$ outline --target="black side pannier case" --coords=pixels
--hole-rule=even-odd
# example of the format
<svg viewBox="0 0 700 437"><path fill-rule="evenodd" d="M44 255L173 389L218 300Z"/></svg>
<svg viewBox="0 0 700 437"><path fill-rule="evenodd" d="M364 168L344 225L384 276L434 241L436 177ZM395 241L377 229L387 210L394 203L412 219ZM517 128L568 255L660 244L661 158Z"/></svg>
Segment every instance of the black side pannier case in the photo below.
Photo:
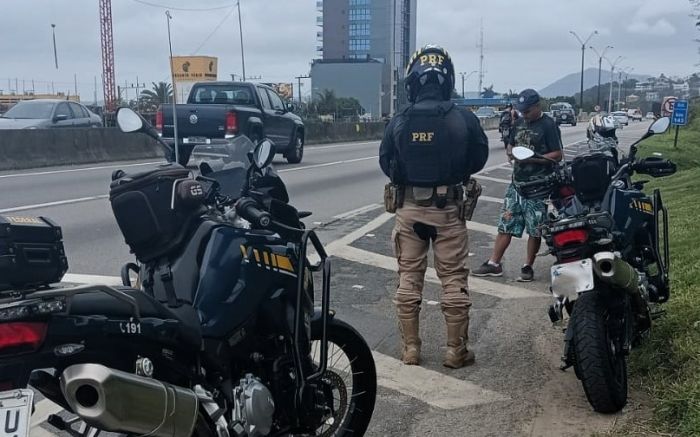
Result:
<svg viewBox="0 0 700 437"><path fill-rule="evenodd" d="M189 170L177 164L167 164L150 171L136 174L127 174L122 171L116 171L112 176L113 181L110 187L110 200L113 212L126 243L139 261L146 263L164 255L179 245L184 238L189 221L193 216L192 210L179 210L175 206L175 189L179 181L190 180Z"/></svg>
<svg viewBox="0 0 700 437"><path fill-rule="evenodd" d="M9 216L0 216L0 291L11 289L20 290L36 288L59 282L68 269L68 265L62 240L62 232L60 227L49 219L42 217Z"/></svg>

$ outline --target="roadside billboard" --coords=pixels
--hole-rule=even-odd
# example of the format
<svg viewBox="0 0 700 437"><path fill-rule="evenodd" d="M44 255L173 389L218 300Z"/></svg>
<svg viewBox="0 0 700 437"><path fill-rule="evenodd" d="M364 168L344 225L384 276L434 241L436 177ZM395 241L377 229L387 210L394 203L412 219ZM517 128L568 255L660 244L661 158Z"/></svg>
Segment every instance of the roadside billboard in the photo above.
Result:
<svg viewBox="0 0 700 437"><path fill-rule="evenodd" d="M294 98L293 87L293 83L266 83L264 84L274 89L280 96L284 100L293 100Z"/></svg>
<svg viewBox="0 0 700 437"><path fill-rule="evenodd" d="M173 56L172 61L173 73L176 83L185 82L217 81L218 58L206 56Z"/></svg>

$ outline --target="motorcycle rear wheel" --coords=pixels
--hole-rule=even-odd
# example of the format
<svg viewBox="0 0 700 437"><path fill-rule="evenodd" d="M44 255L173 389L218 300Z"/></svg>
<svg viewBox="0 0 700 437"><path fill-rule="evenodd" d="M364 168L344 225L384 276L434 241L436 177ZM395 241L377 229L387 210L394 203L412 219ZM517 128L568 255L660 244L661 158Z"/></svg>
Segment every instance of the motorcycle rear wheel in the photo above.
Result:
<svg viewBox="0 0 700 437"><path fill-rule="evenodd" d="M375 404L377 387L376 378L376 370L371 351L363 338L352 326L338 319L329 320L327 329L328 345L328 367L326 373L322 378L332 388L334 414L323 422L313 435L327 437L332 436L341 437L359 436L364 435L371 419ZM312 357L316 363L320 354L320 332L312 332Z"/></svg>
<svg viewBox="0 0 700 437"><path fill-rule="evenodd" d="M627 375L627 367L625 355L620 346L620 341L613 336L610 329L611 323L615 322L614 317L600 291L591 291L582 294L577 298L568 329L573 329L573 337L576 359L575 363L577 375L581 381L588 401L595 411L608 414L618 412L626 405L628 392Z"/></svg>

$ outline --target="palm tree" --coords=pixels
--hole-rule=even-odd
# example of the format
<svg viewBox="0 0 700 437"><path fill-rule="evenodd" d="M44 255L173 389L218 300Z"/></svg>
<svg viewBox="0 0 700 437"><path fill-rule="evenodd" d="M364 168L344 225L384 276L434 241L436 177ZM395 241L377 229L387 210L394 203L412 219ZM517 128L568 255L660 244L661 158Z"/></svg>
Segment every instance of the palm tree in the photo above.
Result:
<svg viewBox="0 0 700 437"><path fill-rule="evenodd" d="M154 108L170 101L173 95L172 86L170 83L162 82L154 83L153 81L151 90L145 90L141 92L140 98L146 106Z"/></svg>
<svg viewBox="0 0 700 437"><path fill-rule="evenodd" d="M493 90L494 86L492 85L488 86L490 87L484 87L484 88L481 94L482 98L493 98L497 93Z"/></svg>
<svg viewBox="0 0 700 437"><path fill-rule="evenodd" d="M317 94L318 98L316 102L319 114L332 114L336 112L337 99L335 95L334 91L326 89L322 92Z"/></svg>

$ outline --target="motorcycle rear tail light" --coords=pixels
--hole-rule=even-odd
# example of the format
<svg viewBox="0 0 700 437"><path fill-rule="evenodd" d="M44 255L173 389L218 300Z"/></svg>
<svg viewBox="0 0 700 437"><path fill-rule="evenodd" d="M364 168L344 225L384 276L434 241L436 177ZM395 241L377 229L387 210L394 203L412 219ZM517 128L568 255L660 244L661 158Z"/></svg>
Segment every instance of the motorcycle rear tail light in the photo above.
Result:
<svg viewBox="0 0 700 437"><path fill-rule="evenodd" d="M36 351L43 343L46 336L48 324L40 322L12 322L10 323L0 323L0 354L12 354Z"/></svg>
<svg viewBox="0 0 700 437"><path fill-rule="evenodd" d="M561 248L572 244L581 244L586 242L588 238L588 232L583 229L572 229L557 233L553 237L554 244L557 248Z"/></svg>
<svg viewBox="0 0 700 437"><path fill-rule="evenodd" d="M163 112L159 110L156 114L156 126L155 126L158 133L162 134L163 130Z"/></svg>
<svg viewBox="0 0 700 437"><path fill-rule="evenodd" d="M226 116L225 125L225 136L235 136L238 132L238 123L237 116L235 112L228 112Z"/></svg>

